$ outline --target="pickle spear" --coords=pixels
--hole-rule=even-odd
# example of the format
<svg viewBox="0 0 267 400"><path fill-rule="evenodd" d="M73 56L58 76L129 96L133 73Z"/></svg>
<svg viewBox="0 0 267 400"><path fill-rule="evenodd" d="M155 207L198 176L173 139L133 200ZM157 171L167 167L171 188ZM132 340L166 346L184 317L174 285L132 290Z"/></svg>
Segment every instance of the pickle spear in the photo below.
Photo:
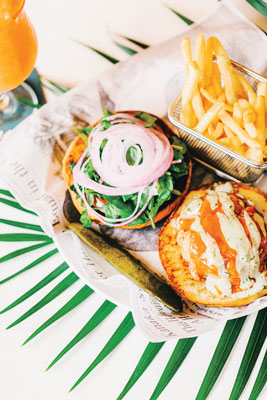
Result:
<svg viewBox="0 0 267 400"><path fill-rule="evenodd" d="M123 248L113 240L107 237L104 237L97 232L91 229L85 228L79 223L69 223L68 228L75 232L80 238L84 242L103 257L118 270L132 280L137 285L145 291L159 300L173 311L178 312L182 311L182 303L180 298L170 286L148 270L142 262L131 255L128 251Z"/></svg>

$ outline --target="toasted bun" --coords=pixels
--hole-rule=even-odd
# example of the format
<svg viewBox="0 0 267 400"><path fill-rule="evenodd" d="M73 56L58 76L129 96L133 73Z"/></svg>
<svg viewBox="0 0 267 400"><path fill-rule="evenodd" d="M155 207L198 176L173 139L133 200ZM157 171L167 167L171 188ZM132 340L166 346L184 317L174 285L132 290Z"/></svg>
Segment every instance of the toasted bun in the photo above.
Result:
<svg viewBox="0 0 267 400"><path fill-rule="evenodd" d="M85 144L82 139L78 136L70 145L67 151L63 160L62 173L63 178L66 182L69 189L73 184L73 180L72 171L68 164L73 163L77 163L85 149ZM191 179L192 169L192 163L189 155L187 153L187 161L189 168L188 174L182 190L179 188L181 192L180 196L175 198L172 202L167 204L166 207L160 209L154 219L155 223L163 219L169 215L182 201L184 197L188 191ZM81 205L80 198L76 199L76 194L73 190L69 190L73 203L76 208L81 215L85 208ZM157 117L158 119L157 123L160 125L163 131L169 139L170 136L175 134L169 127L165 122ZM119 228L134 229L140 229L151 225L150 221L146 222L146 223L133 226L126 225ZM95 222L99 224L103 224L94 218L87 209L88 216ZM139 111L121 111L126 114L133 115Z"/></svg>
<svg viewBox="0 0 267 400"><path fill-rule="evenodd" d="M159 237L159 253L161 261L169 280L170 284L179 295L193 302L210 306L226 307L235 306L241 306L246 305L267 294L267 287L257 293L247 297L234 299L230 297L226 297L221 295L216 295L207 290L205 283L205 279L199 281L193 278L188 268L188 263L182 256L180 247L177 241L178 230L175 223L175 219L180 215L181 206L190 202L196 193L203 194L213 185L208 185L191 192L185 197L182 205L177 209L173 213L168 219L161 230ZM267 215L267 195L257 188L241 183L237 183L231 182L234 189L234 193L241 195L257 204L261 209L264 215Z"/></svg>

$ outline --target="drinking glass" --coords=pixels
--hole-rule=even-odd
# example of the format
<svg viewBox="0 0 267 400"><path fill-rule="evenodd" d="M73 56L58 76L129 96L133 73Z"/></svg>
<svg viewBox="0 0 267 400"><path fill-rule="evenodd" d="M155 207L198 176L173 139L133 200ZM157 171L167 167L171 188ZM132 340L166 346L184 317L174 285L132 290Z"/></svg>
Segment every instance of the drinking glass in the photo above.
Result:
<svg viewBox="0 0 267 400"><path fill-rule="evenodd" d="M30 21L23 8L26 0L0 0L0 131L4 132L9 129L13 128L19 121L31 113L32 108L25 104L17 100L18 96L37 104L37 98L30 86L23 82L29 76L33 69L37 54L37 38L36 33Z"/></svg>

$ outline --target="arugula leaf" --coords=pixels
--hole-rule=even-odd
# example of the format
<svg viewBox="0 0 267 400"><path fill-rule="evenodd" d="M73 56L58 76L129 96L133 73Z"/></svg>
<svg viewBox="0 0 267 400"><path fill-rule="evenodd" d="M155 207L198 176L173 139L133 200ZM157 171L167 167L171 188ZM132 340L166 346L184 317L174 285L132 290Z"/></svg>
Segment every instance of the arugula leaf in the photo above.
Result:
<svg viewBox="0 0 267 400"><path fill-rule="evenodd" d="M87 201L90 207L91 206L92 206L95 200L95 196L93 191L89 189L85 189L85 193Z"/></svg>
<svg viewBox="0 0 267 400"><path fill-rule="evenodd" d="M103 127L99 130L102 131L106 130L112 126L112 125L108 120L104 119L103 118L100 122L100 123L102 126Z"/></svg>
<svg viewBox="0 0 267 400"><path fill-rule="evenodd" d="M159 195L157 200L157 204L159 207L163 204L165 203L163 202L169 201L171 197L171 192L168 190L163 190Z"/></svg>
<svg viewBox="0 0 267 400"><path fill-rule="evenodd" d="M135 220L128 225L131 226L135 226L137 225L146 223L149 219L146 214L145 212L143 213Z"/></svg>
<svg viewBox="0 0 267 400"><path fill-rule="evenodd" d="M133 200L134 196L133 194L128 194L130 195L123 195L121 196L124 202L126 202L130 199L132 198Z"/></svg>
<svg viewBox="0 0 267 400"><path fill-rule="evenodd" d="M130 146L127 151L126 154L126 162L131 166L135 165L138 154L138 150L137 150L136 146ZM140 165L141 161L141 159L139 162Z"/></svg>
<svg viewBox="0 0 267 400"><path fill-rule="evenodd" d="M96 180L94 181L98 182L100 177L99 176L97 173L94 168L91 160L90 159L86 166L84 170L84 173L91 179Z"/></svg>
<svg viewBox="0 0 267 400"><path fill-rule="evenodd" d="M152 197L149 202L147 209L150 210L151 210L154 205L155 201L155 196L152 196Z"/></svg>
<svg viewBox="0 0 267 400"><path fill-rule="evenodd" d="M91 133L92 128L88 127L82 129L78 129L76 125L75 124L73 128L74 130L77 134L77 135L81 137L81 138L87 147L88 143L88 131L89 129Z"/></svg>
<svg viewBox="0 0 267 400"><path fill-rule="evenodd" d="M189 168L185 161L180 162L182 163L172 164L169 170L171 173L174 179L178 179L178 178L188 174L188 170Z"/></svg>
<svg viewBox="0 0 267 400"><path fill-rule="evenodd" d="M106 108L104 108L103 111L104 118L106 118L112 115L112 113Z"/></svg>
<svg viewBox="0 0 267 400"><path fill-rule="evenodd" d="M102 207L102 211L104 212L106 217L109 218L116 219L120 217L120 210L116 205L111 202L108 203Z"/></svg>
<svg viewBox="0 0 267 400"><path fill-rule="evenodd" d="M172 135L171 138L170 143L171 141L171 145L175 148L174 146L176 146L182 155L186 153L187 151L187 147L185 143L175 135Z"/></svg>
<svg viewBox="0 0 267 400"><path fill-rule="evenodd" d="M158 194L160 195L161 192L166 190L170 192L172 192L172 191L174 187L173 180L172 176L165 173L163 176L158 179Z"/></svg>
<svg viewBox="0 0 267 400"><path fill-rule="evenodd" d="M155 127L155 124L157 120L157 118L145 112L140 112L133 115L133 116L138 118L146 122L147 122L146 128Z"/></svg>
<svg viewBox="0 0 267 400"><path fill-rule="evenodd" d="M148 215L147 213L150 222L153 229L156 229L156 227L152 216L150 212Z"/></svg>
<svg viewBox="0 0 267 400"><path fill-rule="evenodd" d="M156 215L159 209L165 202L170 200L171 196L171 192L168 190L163 190L159 195L157 198L155 205L153 206L148 214L148 217L150 220L154 218Z"/></svg>
<svg viewBox="0 0 267 400"><path fill-rule="evenodd" d="M101 209L105 214L106 217L115 219L118 218L125 218L132 214L134 210L134 205L130 202L125 203L121 198L121 196L103 196L108 202L108 203L104 205Z"/></svg>
<svg viewBox="0 0 267 400"><path fill-rule="evenodd" d="M101 143L99 152L100 154L100 158L102 157L102 153L104 148L108 141L108 138L104 138Z"/></svg>
<svg viewBox="0 0 267 400"><path fill-rule="evenodd" d="M72 171L73 169L76 164L77 163L69 163L69 166Z"/></svg>
<svg viewBox="0 0 267 400"><path fill-rule="evenodd" d="M90 228L92 224L92 221L88 214L86 210L81 214L80 221L85 228Z"/></svg>
<svg viewBox="0 0 267 400"><path fill-rule="evenodd" d="M154 202L150 201L150 202L148 206L146 214L151 223L152 227L156 227L153 220L156 215L157 214L159 209L163 204L171 199L172 193L174 189L174 186L173 177L167 173L166 172L163 176L158 179L158 183L157 185L158 191L158 195L152 197L153 201Z"/></svg>
<svg viewBox="0 0 267 400"><path fill-rule="evenodd" d="M187 163L185 162L184 158L180 149L175 149L174 147L174 160L177 161L179 160L181 162L171 164L169 171L172 175L174 179L178 179L180 177L188 174L189 167Z"/></svg>
<svg viewBox="0 0 267 400"><path fill-rule="evenodd" d="M79 132L88 136L89 136L94 127L95 126L88 126L86 127L85 127L79 130L78 132Z"/></svg>
<svg viewBox="0 0 267 400"><path fill-rule="evenodd" d="M124 203L121 200L121 196L117 195L119 196L103 195L103 198L108 202L112 202L118 206L124 207Z"/></svg>

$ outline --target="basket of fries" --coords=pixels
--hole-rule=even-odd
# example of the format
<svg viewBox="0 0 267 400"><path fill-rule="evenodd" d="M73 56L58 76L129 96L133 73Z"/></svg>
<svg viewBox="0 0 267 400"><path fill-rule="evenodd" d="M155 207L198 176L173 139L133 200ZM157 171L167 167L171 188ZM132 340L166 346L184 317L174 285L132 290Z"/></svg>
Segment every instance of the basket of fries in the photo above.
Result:
<svg viewBox="0 0 267 400"><path fill-rule="evenodd" d="M177 133L187 144L193 157L217 172L219 175L249 183L256 181L267 167L267 147L266 143L267 135L267 79L251 70L229 59L225 50L217 38L212 37L204 41L204 35L200 34L196 39L195 50L195 61L192 60L190 39L185 38L181 45L186 71L186 80L181 93L170 106L168 117L171 122L177 129Z"/></svg>

